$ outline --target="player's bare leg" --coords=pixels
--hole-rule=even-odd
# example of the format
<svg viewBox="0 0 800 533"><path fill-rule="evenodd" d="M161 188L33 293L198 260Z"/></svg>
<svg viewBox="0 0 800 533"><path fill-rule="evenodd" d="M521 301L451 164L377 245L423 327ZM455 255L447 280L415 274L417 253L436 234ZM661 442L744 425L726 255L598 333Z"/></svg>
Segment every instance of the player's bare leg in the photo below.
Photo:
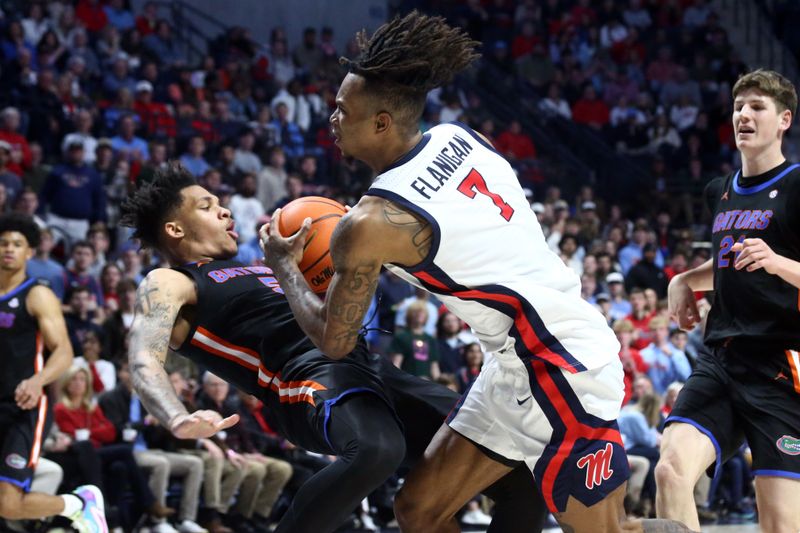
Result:
<svg viewBox="0 0 800 533"><path fill-rule="evenodd" d="M800 505L798 505L798 494L800 494L800 480L780 477L757 475L755 481L759 518L759 525L764 533L797 533L800 529Z"/></svg>
<svg viewBox="0 0 800 533"><path fill-rule="evenodd" d="M8 482L0 482L0 517L11 520L37 519L57 515L64 510L63 499L57 496L34 492L24 493L22 489Z"/></svg>
<svg viewBox="0 0 800 533"><path fill-rule="evenodd" d="M700 531L700 526L693 494L693 488L707 467L716 460L716 452L713 444L709 438L692 425L685 423L672 423L665 429L661 446L661 456L655 470L657 486L656 501L657 517L680 521L694 530Z"/></svg>
<svg viewBox="0 0 800 533"><path fill-rule="evenodd" d="M402 531L417 533L448 533L461 531L454 516L471 498L508 473L513 469L490 458L471 442L444 424L436 434L421 459L410 473L395 500L395 512Z"/></svg>

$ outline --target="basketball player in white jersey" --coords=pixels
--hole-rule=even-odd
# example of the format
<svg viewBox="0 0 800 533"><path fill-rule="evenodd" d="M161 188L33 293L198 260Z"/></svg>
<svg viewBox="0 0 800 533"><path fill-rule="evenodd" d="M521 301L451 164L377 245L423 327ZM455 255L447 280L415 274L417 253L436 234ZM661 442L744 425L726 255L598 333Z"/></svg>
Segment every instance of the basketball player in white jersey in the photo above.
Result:
<svg viewBox="0 0 800 533"><path fill-rule="evenodd" d="M342 153L366 162L378 175L365 197L343 218L332 237L331 252L336 272L324 303L310 290L297 266L310 228L310 218L292 238L278 234L279 209L261 233L267 264L272 267L301 326L317 346L332 359L342 358L353 348L383 265L412 283L435 293L451 310L473 327L485 349L495 354L432 441L421 462L408 477L394 505L403 532L458 532L455 514L470 498L523 462L532 470L545 502L565 530L594 533L619 530L688 531L679 524L665 521L624 524L623 498L629 470L616 421L623 395L623 376L616 339L601 315L580 298L580 279L547 248L541 229L509 164L482 138L462 124L442 124L422 135L418 127L428 91L447 82L476 58L475 43L459 30L448 27L443 20L414 13L385 24L368 40L360 33L361 57L356 61L342 60L351 68L338 93L330 124Z"/></svg>

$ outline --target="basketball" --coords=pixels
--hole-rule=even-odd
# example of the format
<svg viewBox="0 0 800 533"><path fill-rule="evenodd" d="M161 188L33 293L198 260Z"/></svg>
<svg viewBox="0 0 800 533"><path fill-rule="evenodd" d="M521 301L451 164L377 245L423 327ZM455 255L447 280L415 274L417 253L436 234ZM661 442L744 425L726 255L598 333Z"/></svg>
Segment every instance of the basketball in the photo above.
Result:
<svg viewBox="0 0 800 533"><path fill-rule="evenodd" d="M279 224L279 232L285 237L291 236L299 230L305 218L312 218L310 231L305 245L303 257L299 267L309 285L315 293L321 294L326 291L334 272L333 265L329 250L331 237L335 227L346 211L344 206L334 200L316 196L310 196L297 199L289 203L282 209Z"/></svg>

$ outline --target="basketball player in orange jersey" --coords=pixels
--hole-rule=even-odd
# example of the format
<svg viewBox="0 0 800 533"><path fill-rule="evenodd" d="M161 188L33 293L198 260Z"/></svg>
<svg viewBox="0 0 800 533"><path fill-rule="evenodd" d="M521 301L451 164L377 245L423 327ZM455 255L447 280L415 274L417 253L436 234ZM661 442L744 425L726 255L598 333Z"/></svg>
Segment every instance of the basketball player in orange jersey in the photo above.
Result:
<svg viewBox="0 0 800 533"><path fill-rule="evenodd" d="M45 434L48 400L42 389L63 375L72 363L73 354L59 300L49 288L35 279L26 277L26 263L39 243L40 231L32 218L14 214L0 216L0 356L3 362L0 377L0 517L13 520L32 519L61 515L72 520L72 526L80 533L108 533L104 512L103 495L97 487L88 485L77 488L73 493L58 496L29 491Z"/></svg>
<svg viewBox="0 0 800 533"><path fill-rule="evenodd" d="M475 59L475 42L442 20L414 13L381 26L369 40L360 33L361 58L345 62L350 70L339 90L330 123L340 151L366 163L378 174L366 196L339 223L332 239L331 253L336 271L324 302L314 295L297 267L311 222L289 239L279 234L280 210L261 231L267 261L283 287L298 322L321 351L336 360L352 351L383 265L412 283L436 293L446 306L472 326L487 351L494 354L429 446L423 460L407 478L394 506L403 531L418 533L459 531L454 515L474 495L521 464L532 470L545 502L565 530L592 533L621 530L625 518L622 504L629 469L616 421L623 395L623 376L616 339L600 314L580 297L580 280L548 247L512 168L485 140L463 124L441 124L422 134L419 124L428 91L447 82ZM685 532L684 526L660 521L646 527Z"/></svg>
<svg viewBox="0 0 800 533"><path fill-rule="evenodd" d="M285 296L268 267L247 266L229 259L237 253L237 237L229 210L221 206L217 197L195 183L190 173L174 164L126 200L122 207L122 224L133 227L143 245L157 250L174 267L153 269L139 287L131 334L129 357L134 386L146 409L179 438L205 438L238 422L236 415L225 419L211 411L188 412L176 395L163 365L169 348L265 402L267 421L291 443L316 453L336 455L338 459L315 475L299 491L275 531L279 533L328 533L338 528L363 499L397 470L405 458L412 463L419 456L458 397L445 387L407 375L381 359L370 355L362 338L339 363L328 359L314 346L295 321ZM533 485L528 471L520 468L494 486L506 520L494 532L539 531L544 518L543 508L533 504L523 488ZM516 522L521 516L526 529Z"/></svg>
<svg viewBox="0 0 800 533"><path fill-rule="evenodd" d="M742 169L711 181L706 188L706 199L713 215L713 260L675 277L669 285L669 306L682 328L691 329L700 320L693 291L713 289L714 294L706 325L705 340L713 352L700 358L666 422L660 461L656 468L658 515L683 521L698 528L698 518L691 490L704 471L718 472L722 462L746 440L752 452L760 527L767 533L800 532L800 314L798 292L800 284L800 165L787 162L781 151L782 138L792 122L798 102L794 84L775 71L756 70L741 77L732 89L734 101L732 117L736 143L741 154Z"/></svg>

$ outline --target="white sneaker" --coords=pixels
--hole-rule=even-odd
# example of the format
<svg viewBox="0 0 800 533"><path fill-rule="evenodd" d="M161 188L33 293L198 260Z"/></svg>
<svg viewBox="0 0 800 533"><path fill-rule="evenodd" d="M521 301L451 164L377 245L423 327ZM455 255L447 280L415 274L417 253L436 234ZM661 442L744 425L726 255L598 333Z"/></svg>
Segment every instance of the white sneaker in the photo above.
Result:
<svg viewBox="0 0 800 533"><path fill-rule="evenodd" d="M478 509L473 509L475 510L468 511L463 515L461 520L464 524L475 525L489 525L492 520L491 516Z"/></svg>
<svg viewBox="0 0 800 533"><path fill-rule="evenodd" d="M364 513L360 515L361 527L362 530L371 531L378 531L378 528L373 519L368 513Z"/></svg>
<svg viewBox="0 0 800 533"><path fill-rule="evenodd" d="M150 528L151 533L179 533L179 531L174 528L169 522L164 521L157 523Z"/></svg>
<svg viewBox="0 0 800 533"><path fill-rule="evenodd" d="M202 527L194 521L188 519L184 519L178 526L179 533L208 533L207 529Z"/></svg>

